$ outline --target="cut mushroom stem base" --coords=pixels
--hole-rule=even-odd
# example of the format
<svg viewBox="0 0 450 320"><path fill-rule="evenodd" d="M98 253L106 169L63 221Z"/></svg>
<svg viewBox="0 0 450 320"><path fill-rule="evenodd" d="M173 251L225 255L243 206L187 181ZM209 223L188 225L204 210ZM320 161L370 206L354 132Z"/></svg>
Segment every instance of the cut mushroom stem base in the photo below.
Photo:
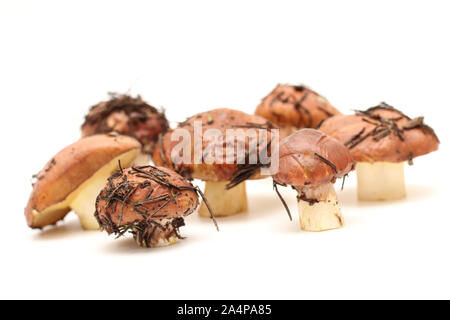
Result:
<svg viewBox="0 0 450 320"><path fill-rule="evenodd" d="M366 162L356 162L357 181L358 199L367 201L386 200L392 200L404 198L406 195L404 177L404 162L395 163L393 162L376 162L372 163Z"/></svg>
<svg viewBox="0 0 450 320"><path fill-rule="evenodd" d="M298 199L298 208L301 226L302 230L317 232L339 228L343 226L343 220L333 183L328 183L317 187L309 188L296 188L298 192L297 201Z"/></svg>
<svg viewBox="0 0 450 320"><path fill-rule="evenodd" d="M229 181L217 182L206 181L204 194L216 217L232 215L247 211L247 198L245 181L227 191L226 187ZM210 217L210 212L203 201L199 210L199 214L204 217Z"/></svg>

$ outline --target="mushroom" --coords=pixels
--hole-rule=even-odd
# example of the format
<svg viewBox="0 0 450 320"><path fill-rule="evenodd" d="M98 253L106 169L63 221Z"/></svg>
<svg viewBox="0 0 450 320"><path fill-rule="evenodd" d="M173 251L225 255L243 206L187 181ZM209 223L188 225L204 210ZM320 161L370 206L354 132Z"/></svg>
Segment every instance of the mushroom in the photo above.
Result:
<svg viewBox="0 0 450 320"><path fill-rule="evenodd" d="M325 121L320 127L321 131L338 139L348 147L356 164L358 199L363 200L392 200L402 198L406 196L404 177L404 162L413 163L413 158L434 151L438 149L439 141L433 129L423 123L423 117L411 119L400 111L385 103L380 104L365 111L356 111L356 115L344 115L331 118Z"/></svg>
<svg viewBox="0 0 450 320"><path fill-rule="evenodd" d="M109 234L115 234L119 237L123 235L128 231L132 233L137 244L142 247L160 247L176 243L178 239L182 239L178 231L180 227L185 225L183 217L192 213L198 206L197 188L193 186L181 176L170 169L150 166L143 166L119 170L110 177L106 185L97 197L95 216L101 228Z"/></svg>
<svg viewBox="0 0 450 320"><path fill-rule="evenodd" d="M129 95L111 93L111 100L101 102L93 106L85 117L85 121L82 126L82 136L86 137L94 134L109 133L114 131L120 134L132 136L142 144L142 153L135 161L136 164L148 164L150 160L150 156L158 139L159 135L164 133L168 130L169 125L164 113L159 111L154 107L145 102L139 95L135 98Z"/></svg>
<svg viewBox="0 0 450 320"><path fill-rule="evenodd" d="M333 229L343 226L343 220L335 191L333 185L336 179L344 176L353 168L352 159L349 151L342 143L314 129L302 129L285 138L280 142L279 157L279 171L273 175L274 187L290 216L289 210L277 189L277 184L284 186L291 185L298 193L297 197L301 228L307 231L321 231Z"/></svg>
<svg viewBox="0 0 450 320"><path fill-rule="evenodd" d="M83 228L87 230L99 229L94 215L96 198L99 192L104 186L109 176L118 169L120 163L124 166L130 165L141 150L141 144L133 138L127 136L111 135L94 135L80 140L63 149L52 158L38 174L34 176L35 180L32 192L25 210L26 219L28 224L31 228L42 228L47 225L51 225L62 219L72 210L76 212Z"/></svg>
<svg viewBox="0 0 450 320"><path fill-rule="evenodd" d="M323 120L336 115L342 114L335 108L323 97L316 92L302 85L297 86L284 84L285 85L279 85L267 96L261 102L256 109L255 114L265 118L282 128L288 131L289 134L301 128L314 128Z"/></svg>
<svg viewBox="0 0 450 320"><path fill-rule="evenodd" d="M267 155L270 151L271 132L267 129L273 128L272 124L265 119L254 115L250 115L240 111L223 108L201 113L191 117L179 124L178 128L165 134L161 140L153 155L153 161L157 165L171 168L189 179L199 179L205 181L205 196L209 201L216 216L228 216L247 211L247 201L245 180L265 178L260 174L261 162L251 165L246 161L252 155L258 152L258 159L260 159L259 153L267 150ZM172 157L179 144L179 137L183 131L187 133L189 140L184 142L190 154L178 163ZM221 135L223 139L211 141L206 138L207 134L210 130ZM206 207L202 202L199 211L200 216L210 216ZM195 138L197 132L195 128L196 124L201 124L200 143ZM199 146L200 156L196 161L197 146ZM228 134L234 128L233 135ZM236 145L244 147L240 149Z"/></svg>

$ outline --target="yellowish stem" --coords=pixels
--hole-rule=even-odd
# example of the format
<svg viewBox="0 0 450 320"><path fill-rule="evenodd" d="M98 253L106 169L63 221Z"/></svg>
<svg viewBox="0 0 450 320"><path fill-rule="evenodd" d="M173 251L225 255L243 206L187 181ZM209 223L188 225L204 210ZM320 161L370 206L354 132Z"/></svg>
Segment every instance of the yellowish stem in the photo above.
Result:
<svg viewBox="0 0 450 320"><path fill-rule="evenodd" d="M406 195L404 177L404 162L395 163L391 162L376 162L372 163L366 162L359 162L356 164L357 178L358 199L370 201L379 200L392 200L404 198Z"/></svg>
<svg viewBox="0 0 450 320"><path fill-rule="evenodd" d="M226 185L230 182L215 182L207 181L205 184L205 189L204 194L216 217L228 216L247 211L247 203L246 186L244 181L230 190L226 190ZM199 215L206 217L210 217L210 213L203 201L199 210Z"/></svg>

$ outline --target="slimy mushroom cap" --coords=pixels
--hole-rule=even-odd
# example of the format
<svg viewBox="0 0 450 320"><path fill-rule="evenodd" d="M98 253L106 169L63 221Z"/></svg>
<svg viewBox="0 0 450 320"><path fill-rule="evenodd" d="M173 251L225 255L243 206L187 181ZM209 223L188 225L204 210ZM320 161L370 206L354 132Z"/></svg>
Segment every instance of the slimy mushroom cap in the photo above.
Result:
<svg viewBox="0 0 450 320"><path fill-rule="evenodd" d="M151 247L169 244L180 238L178 228L184 225L183 217L192 213L198 205L197 189L182 177L170 169L160 167L147 166L143 167L134 167L117 171L109 178L106 186L100 193L97 199L95 216L101 228L109 233L113 233L120 236L129 230L133 235L140 246Z"/></svg>
<svg viewBox="0 0 450 320"><path fill-rule="evenodd" d="M25 210L25 214L28 225L33 228L39 228L53 224L62 219L71 209L71 204L79 195L82 188L86 189L89 185L97 181L89 181L100 173L108 176L116 169L118 160L122 159L122 164L131 161L141 150L141 144L132 137L116 135L94 135L79 140L65 148L55 155L35 177L35 181L32 192Z"/></svg>
<svg viewBox="0 0 450 320"><path fill-rule="evenodd" d="M411 119L400 111L384 103L368 109L364 111L357 111L355 115L344 115L338 116L328 119L322 123L319 130L337 139L346 145L351 151L353 159L358 162L397 162L410 161L415 157L429 153L438 149L439 140L433 129L425 124L422 117Z"/></svg>
<svg viewBox="0 0 450 320"><path fill-rule="evenodd" d="M330 137L315 129L303 129L294 133L280 142L279 157L279 168L277 173L272 176L275 182L282 185L290 185L298 187L315 187L330 182L334 182L336 178L344 177L352 168L353 164L351 156L347 148L341 143L335 139Z"/></svg>
<svg viewBox="0 0 450 320"><path fill-rule="evenodd" d="M111 94L111 100L101 102L93 106L85 117L85 121L82 126L82 135L84 136L115 131L121 134L132 136L141 142L144 153L152 153L154 147L160 133L164 133L168 130L169 125L164 113L159 111L154 107L145 102L140 96L134 97L124 94L119 95L115 94Z"/></svg>
<svg viewBox="0 0 450 320"><path fill-rule="evenodd" d="M258 144L257 152L267 147L271 137L270 129L277 128L265 119L255 115L251 115L234 109L221 108L201 113L189 118L185 121L179 124L179 128L188 130L192 138L191 145L191 156L190 163L174 164L171 158L172 150L179 142L178 140L172 141L172 137L173 131L166 133L160 141L153 155L153 159L156 165L172 168L187 178L191 178L200 179L206 181L231 181L239 170L238 157L248 157L248 139L244 140L246 154L237 154L236 143L228 144L221 143L216 146L222 150L223 159L223 163L216 162L209 164L203 161L199 164L194 164L195 147L194 134L194 121L201 121L203 132L209 129L215 129L220 131L225 139L227 129L242 130L243 134L237 135L237 139L245 139L245 133L252 128L257 132L261 129L267 132L267 139ZM207 146L211 147L211 144L203 139L201 148L204 158L214 154L215 146L207 150ZM258 179L263 177L256 173L247 178L252 179ZM225 161L225 157L228 153L232 155L231 161ZM233 148L233 150L227 150L227 148ZM258 135L257 139L262 139Z"/></svg>
<svg viewBox="0 0 450 320"><path fill-rule="evenodd" d="M314 128L323 120L336 115L342 114L335 108L323 97L316 92L302 85L297 86L293 85L282 84L277 86L270 94L263 99L256 109L255 114L264 118L281 127L306 128Z"/></svg>

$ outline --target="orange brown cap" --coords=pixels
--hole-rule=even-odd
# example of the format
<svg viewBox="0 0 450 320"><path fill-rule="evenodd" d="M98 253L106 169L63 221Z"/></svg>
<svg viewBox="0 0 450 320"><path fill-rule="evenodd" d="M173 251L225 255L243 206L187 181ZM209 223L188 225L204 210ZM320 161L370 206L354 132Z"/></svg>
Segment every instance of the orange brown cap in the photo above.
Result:
<svg viewBox="0 0 450 320"><path fill-rule="evenodd" d="M63 149L52 158L38 174L34 176L35 182L25 212L28 225L33 228L41 228L47 225L53 224L62 219L70 210L70 203L66 203L68 198L81 186L99 170L118 157L129 152L139 153L141 149L140 143L132 137L116 135L93 135L79 140Z"/></svg>
<svg viewBox="0 0 450 320"><path fill-rule="evenodd" d="M136 167L116 171L108 180L108 182L97 198L95 216L101 228L109 233L113 233L120 236L129 231L133 234L139 245L149 247L158 246L177 238L181 238L178 232L178 228L184 225L183 217L192 213L198 205L197 189L181 176L170 169L150 166Z"/></svg>
<svg viewBox="0 0 450 320"><path fill-rule="evenodd" d="M272 176L276 183L282 185L290 185L296 187L315 187L330 182L334 182L336 178L342 177L352 170L353 165L350 153L346 147L336 139L332 138L317 130L313 129L303 129L294 133L280 142L279 157L279 169L277 173Z"/></svg>
<svg viewBox="0 0 450 320"><path fill-rule="evenodd" d="M189 118L185 121L179 124L178 128L188 130L192 139L190 144L191 152L191 157L189 163L174 164L171 157L172 151L179 142L179 140L172 141L172 134L177 130L166 133L159 142L159 146L154 150L153 159L156 165L172 168L189 179L194 178L209 181L230 181L241 173L240 169L245 170L244 179L257 179L262 178L255 166L253 171L248 168L239 165L241 157L247 158L249 155L249 143L250 129L254 133L257 140L257 147L255 152L263 151L267 150L270 154L271 129L276 127L264 118L254 115L247 114L237 110L222 108L201 113ZM194 121L201 121L203 132L209 129L219 130L225 139L235 139L241 141L245 144L245 152L240 155L234 144L221 141L216 141L212 142L202 139L202 151L203 159L215 156L215 152L219 149L222 151L223 159L222 163L214 162L210 164L203 161L199 164L194 164L195 147L194 134ZM235 129L235 136L230 137L226 134L228 129ZM266 137L259 136L261 132L266 133ZM225 159L226 155L231 155L231 161L229 157Z"/></svg>
<svg viewBox="0 0 450 320"><path fill-rule="evenodd" d="M364 111L358 111L353 115L346 115L338 116L328 119L320 126L319 130L337 139L346 145L350 150L354 161L361 162L374 162L378 161L395 162L411 161L415 157L429 153L438 149L439 140L433 129L425 124L422 116L412 119L404 114L400 111L384 103L368 109Z"/></svg>
<svg viewBox="0 0 450 320"><path fill-rule="evenodd" d="M314 91L302 85L299 86L283 84L276 87L269 95L265 97L256 109L255 114L264 118L281 127L306 128L314 128L323 120L336 115L342 114L335 108L323 97Z"/></svg>
<svg viewBox="0 0 450 320"><path fill-rule="evenodd" d="M169 127L168 121L165 117L164 112L160 112L155 108L144 101L139 95L135 98L125 94L118 95L112 93L111 100L101 102L90 109L89 113L85 116L85 121L82 126L82 135L83 137L101 133L117 132L124 135L128 135L133 137L140 141L143 147L143 152L151 154L160 133L165 133Z"/></svg>

